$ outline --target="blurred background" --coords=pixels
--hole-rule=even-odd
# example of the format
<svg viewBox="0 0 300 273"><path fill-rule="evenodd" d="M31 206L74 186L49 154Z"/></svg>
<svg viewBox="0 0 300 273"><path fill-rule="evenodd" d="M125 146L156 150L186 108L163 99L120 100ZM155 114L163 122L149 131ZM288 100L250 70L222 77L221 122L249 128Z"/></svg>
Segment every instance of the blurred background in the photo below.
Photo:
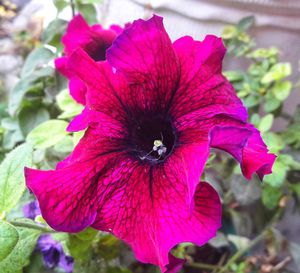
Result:
<svg viewBox="0 0 300 273"><path fill-rule="evenodd" d="M67 83L53 68L53 59L62 54L62 45L60 41L73 12L82 14L90 24L99 23L105 27L115 24L123 25L139 18L148 18L154 13L163 16L165 27L173 40L185 35L190 35L201 41L208 33L222 36L227 49L224 65L224 74L231 82L250 113L250 121L258 127L271 150L278 155L273 174L266 177L263 185L255 178L251 181L245 181L233 160L214 150L205 170L206 180L213 184L220 194L223 202L223 226L217 237L201 249L185 243L173 250L176 255L188 259L182 272L247 273L266 273L271 272L300 273L300 106L300 0L294 0L73 0L0 0L0 161L4 160L20 144L30 142L34 145L33 165L43 169L51 168L72 150L81 135L65 133L65 124L82 110L68 96ZM51 249L55 249L56 260L49 266L39 248L35 246L38 235L33 241L27 259L21 262L13 255L9 258L19 266L10 267L0 259L0 271L11 273L67 272L56 259L64 252L75 260L73 272L148 273L158 269L137 263L126 246L106 234L90 233L79 236L66 234L54 237L56 243L64 247L60 251L54 242ZM24 217L22 207L34 198L24 189L11 208L1 211L7 220ZM46 126L50 119L57 121L56 131ZM45 129L49 130L47 136L40 133ZM3 185L0 178L0 190Z"/></svg>

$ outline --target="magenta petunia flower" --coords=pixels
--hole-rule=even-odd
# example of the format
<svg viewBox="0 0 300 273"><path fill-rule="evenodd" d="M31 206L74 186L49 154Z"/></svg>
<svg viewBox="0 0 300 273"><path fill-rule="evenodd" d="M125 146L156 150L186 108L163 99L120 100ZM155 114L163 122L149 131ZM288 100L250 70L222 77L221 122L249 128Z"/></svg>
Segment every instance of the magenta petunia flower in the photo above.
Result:
<svg viewBox="0 0 300 273"><path fill-rule="evenodd" d="M77 130L88 127L83 137L70 156L58 164L56 170L44 171L29 169L25 172L27 185L39 200L43 217L56 230L71 232L77 232L89 226L105 231L110 232L131 246L138 260L160 266L162 272L177 272L183 262L169 253L174 246L182 242L191 242L198 245L203 245L214 236L221 223L221 205L217 192L207 183L199 181L209 154L210 147L218 148L232 154L240 163L243 174L249 179L255 171L261 179L270 172L276 156L269 153L258 132L252 125L247 123L247 112L231 85L221 73L222 62L225 52L221 39L213 36L207 36L201 43L186 36L172 43L163 26L162 18L155 16L146 21L137 20L119 35L108 50L106 61L96 62L82 49L76 49L68 59L67 68L88 86L85 109L73 122L70 130Z"/></svg>
<svg viewBox="0 0 300 273"><path fill-rule="evenodd" d="M85 104L86 87L84 83L67 69L66 65L68 61L68 58L75 49L80 48L84 50L93 60L98 61L102 61L106 59L106 51L112 44L117 35L122 32L122 28L116 25L112 25L109 29L103 29L99 23L90 27L81 15L77 15L69 22L66 33L63 37L62 41L64 45L64 50L65 56L60 58L56 59L55 64L56 68L66 77L70 80L69 85L70 92L73 98L78 102L82 104Z"/></svg>

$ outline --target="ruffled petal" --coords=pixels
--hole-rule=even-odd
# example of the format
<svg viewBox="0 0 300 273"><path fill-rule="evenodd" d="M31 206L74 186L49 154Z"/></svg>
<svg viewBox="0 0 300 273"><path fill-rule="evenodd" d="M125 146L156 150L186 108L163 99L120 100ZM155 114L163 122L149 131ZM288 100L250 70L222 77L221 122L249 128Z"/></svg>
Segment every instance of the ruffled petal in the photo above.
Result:
<svg viewBox="0 0 300 273"><path fill-rule="evenodd" d="M242 156L241 167L242 171L246 178L250 179L253 173L256 172L261 180L263 180L264 175L271 174L272 172L272 167L276 159L276 154L268 153L268 149L263 141L259 132L256 128L249 123L248 129L252 131L252 135L248 139L247 143L244 148Z"/></svg>
<svg viewBox="0 0 300 273"><path fill-rule="evenodd" d="M130 94L130 90L123 76L114 73L110 65L106 62L95 63L82 49L76 49L70 57L68 63L68 69L87 84L88 90L86 96L86 104L89 110L101 112L124 123L126 123L127 118L131 116L129 109L122 98L126 94Z"/></svg>
<svg viewBox="0 0 300 273"><path fill-rule="evenodd" d="M264 175L272 173L272 167L276 158L275 154L270 154L260 135L259 131L250 124L241 125L235 124L234 126L230 126L230 122L227 126L218 126L214 127L210 133L211 143L211 147L221 149L229 153L239 161L241 165L241 169L244 175L247 179L251 179L253 173L257 173L261 180L263 179Z"/></svg>
<svg viewBox="0 0 300 273"><path fill-rule="evenodd" d="M88 43L90 41L90 37L89 32L90 32L90 28L86 21L84 19L80 14L77 14L69 23L66 32L62 38L62 41L64 45L65 46L64 51L67 55L71 54L74 49L78 48L82 44Z"/></svg>
<svg viewBox="0 0 300 273"><path fill-rule="evenodd" d="M83 162L79 164L74 164L57 170L43 171L25 168L26 186L34 193L38 200L43 217L52 228L59 231L70 232L78 232L91 225L94 221L97 213L99 200L102 192L99 181L103 180L108 171L115 163L117 155L112 153L98 160Z"/></svg>
<svg viewBox="0 0 300 273"><path fill-rule="evenodd" d="M66 55L70 55L75 49L80 48L84 49L89 55L92 58L96 61L105 60L106 56L106 51L111 45L117 34L114 30L115 29L119 32L121 32L120 27L118 29L116 26L107 30L102 28L102 26L98 24L90 27L81 15L77 15L69 22L66 33L62 38L62 41L65 46L64 51Z"/></svg>
<svg viewBox="0 0 300 273"><path fill-rule="evenodd" d="M181 136L181 141L184 143L204 141L209 138L211 147L219 148L232 154L241 164L242 171L246 178L250 179L255 171L262 180L264 174L271 173L271 168L275 159L275 155L269 153L258 132L253 126L247 123L247 112L241 101L237 96L232 86L222 74L222 60L226 52L221 39L214 36L209 35L201 42L194 41L191 37L184 37L178 40L173 44L180 61L181 73L180 86L175 94L171 108L171 112L175 119L175 125Z"/></svg>
<svg viewBox="0 0 300 273"><path fill-rule="evenodd" d="M207 156L206 153L201 160L200 149L193 153L197 148L191 146L177 149L176 155L170 157L165 165L151 167L150 165L134 162L123 165L122 169L127 175L123 177L117 167L111 177L119 177L118 183L112 183L106 192L107 200L100 205L97 217L93 227L102 230L108 231L126 242L132 247L137 259L145 263L151 263L160 266L163 272L176 272L180 267L180 262L169 257L170 250L179 243L186 242L191 242L201 246L216 234L216 230L221 226L221 205L218 195L208 183L199 183L199 178Z"/></svg>
<svg viewBox="0 0 300 273"><path fill-rule="evenodd" d="M149 109L153 111L158 110L167 110L172 96L177 88L180 72L177 58L169 37L164 28L161 17L155 15L150 19L146 21L140 19L135 21L121 33L113 43L112 47L107 50L107 60L116 70L124 75L131 87L131 94L126 95L128 99L136 104L135 107L139 107L143 109Z"/></svg>
<svg viewBox="0 0 300 273"><path fill-rule="evenodd" d="M85 83L81 81L78 77L67 68L68 58L69 57L62 57L55 59L55 66L58 71L64 76L69 79L69 87L70 93L74 100L81 104L85 105L86 98L85 100L86 92L86 87Z"/></svg>
<svg viewBox="0 0 300 273"><path fill-rule="evenodd" d="M221 74L222 65L222 61L226 50L225 49L221 39L214 36L209 35L201 42L195 41L190 37L186 36L178 40L174 43L174 48L177 54L180 63L181 73L179 87L174 96L171 111L173 117L193 120L195 117L208 118L215 115L224 114L243 121L247 121L247 113L241 101L237 96L232 86Z"/></svg>
<svg viewBox="0 0 300 273"><path fill-rule="evenodd" d="M85 96L87 91L85 83L80 80L67 66L68 58L74 50L80 48L86 52L90 57L96 61L106 60L106 51L112 44L117 35L121 33L123 29L116 25L112 26L107 30L100 25L89 26L81 15L77 15L69 22L66 33L63 37L62 40L65 46L64 51L67 56L55 59L55 65L57 70L70 80L69 85L70 92L73 98L79 103L85 105L86 100Z"/></svg>

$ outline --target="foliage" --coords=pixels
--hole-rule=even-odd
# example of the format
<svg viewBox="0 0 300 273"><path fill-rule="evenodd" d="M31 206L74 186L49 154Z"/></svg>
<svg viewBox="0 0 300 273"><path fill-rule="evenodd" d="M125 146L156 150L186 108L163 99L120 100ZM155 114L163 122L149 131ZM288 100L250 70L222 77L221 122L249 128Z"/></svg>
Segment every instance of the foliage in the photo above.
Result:
<svg viewBox="0 0 300 273"><path fill-rule="evenodd" d="M256 48L255 43L247 32L255 20L248 16L236 25L226 26L223 36L230 59L239 58L246 59L250 64L246 71L236 70L224 73L234 86L237 93L249 110L249 119L262 133L265 141L272 151L278 155L272 175L266 176L262 185L255 178L250 182L245 180L236 164L231 158L216 152L210 157L205 173L207 180L212 182L220 192L223 202L224 210L223 227L216 238L203 248L196 247L191 244L183 244L174 249L175 254L188 260L183 272L204 272L211 271L221 273L261 272L267 265L273 270L281 262L283 251L288 251L298 267L300 263L299 251L300 245L286 240L275 227L289 203L294 205L295 213L299 213L300 199L300 106L292 117L283 113L283 104L291 92L297 92L289 78L292 72L291 64L280 60L280 51L276 48ZM53 68L53 59L63 51L60 39L66 28L67 21L56 18L43 32L39 41L25 59L19 81L4 104L0 105L0 185L0 272L43 272L44 266L38 253L33 251L39 235L43 233L53 233L53 238L62 243L64 250L75 258L74 272L97 273L121 272L125 273L154 272L154 268L137 263L126 246L111 235L88 229L78 234L56 233L47 226L40 217L33 221L22 219L21 206L33 198L25 190L23 171L24 166L32 166L44 169L54 168L57 162L67 156L84 133L66 133L68 122L82 110L82 106L72 100L67 89L67 82ZM82 13L90 23L96 22L96 12L93 4L101 1L91 0L80 1L75 0L73 8ZM282 131L272 131L273 124L278 117L283 117L289 125ZM58 13L69 7L69 0L54 0ZM267 255L256 256L252 247L263 240L262 249ZM284 239L286 244L280 244Z"/></svg>

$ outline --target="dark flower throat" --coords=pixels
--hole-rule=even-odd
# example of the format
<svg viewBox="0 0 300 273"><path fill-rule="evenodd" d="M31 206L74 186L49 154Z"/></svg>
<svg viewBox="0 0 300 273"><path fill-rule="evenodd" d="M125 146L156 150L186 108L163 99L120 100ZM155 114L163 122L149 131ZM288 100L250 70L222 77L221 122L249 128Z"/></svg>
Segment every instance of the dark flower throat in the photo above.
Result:
<svg viewBox="0 0 300 273"><path fill-rule="evenodd" d="M176 135L171 120L168 118L162 117L159 115L155 116L148 114L150 115L145 115L138 118L136 124L132 127L130 139L131 139L131 144L134 148L134 153L140 160L154 164L163 162L172 152L174 148L176 140Z"/></svg>

